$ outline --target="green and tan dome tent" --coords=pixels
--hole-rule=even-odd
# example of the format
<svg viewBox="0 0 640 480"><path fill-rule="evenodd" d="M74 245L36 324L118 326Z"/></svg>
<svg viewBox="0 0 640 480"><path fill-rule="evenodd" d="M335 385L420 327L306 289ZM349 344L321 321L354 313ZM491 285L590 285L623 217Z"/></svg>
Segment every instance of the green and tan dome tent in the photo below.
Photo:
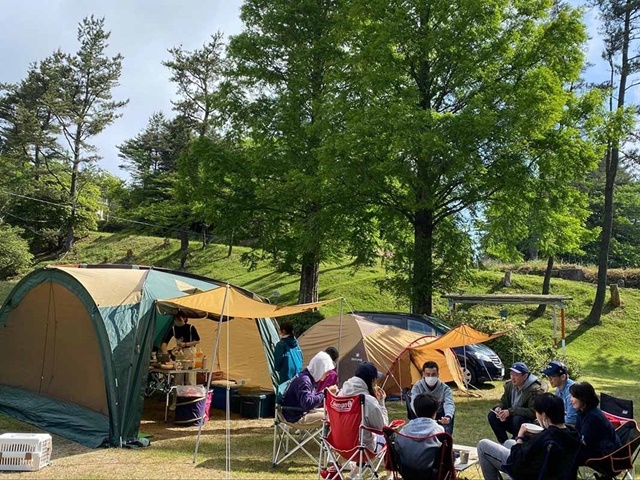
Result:
<svg viewBox="0 0 640 480"><path fill-rule="evenodd" d="M157 313L156 300L174 298L217 289L225 284L208 278L170 270L124 265L77 265L73 266L53 266L37 270L24 277L10 293L0 312L0 412L91 447L103 445L120 446L137 437L142 411L150 355L153 345L159 345L172 320L171 316ZM270 380L273 370L272 350L278 339L278 326L272 319L261 319L252 335L260 339L255 342L265 372L261 377L263 383ZM231 377L244 372L227 372ZM239 290L252 299L254 294ZM210 348L202 341L203 350Z"/></svg>

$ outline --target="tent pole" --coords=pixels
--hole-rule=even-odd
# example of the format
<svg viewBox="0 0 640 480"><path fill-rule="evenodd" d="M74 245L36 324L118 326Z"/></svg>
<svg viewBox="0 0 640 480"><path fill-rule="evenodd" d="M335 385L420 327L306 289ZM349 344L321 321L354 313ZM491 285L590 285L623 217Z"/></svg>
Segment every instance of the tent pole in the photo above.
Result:
<svg viewBox="0 0 640 480"><path fill-rule="evenodd" d="M206 391L204 395L208 395L214 366L214 359L217 355L221 333L223 314L227 303L229 291L229 284L227 284L225 294L223 301L222 310L218 320L219 324L214 345L208 375L207 373ZM193 458L193 463L197 463L197 456L201 437L201 433L203 424L201 423L199 426ZM206 402L206 396L205 397L205 404Z"/></svg>
<svg viewBox="0 0 640 480"><path fill-rule="evenodd" d="M562 306L560 311L561 317L561 341L562 351L563 357L566 353L565 336L565 311L564 306Z"/></svg>
<svg viewBox="0 0 640 480"><path fill-rule="evenodd" d="M554 304L553 307L553 331L554 347L558 348L557 347L557 323L556 308L556 304Z"/></svg>
<svg viewBox="0 0 640 480"><path fill-rule="evenodd" d="M343 315L344 297L341 297L340 306L340 321L339 325L338 346L338 353L339 359L341 355L342 355L341 346L342 327L343 321ZM336 372L339 378L339 370L340 360L336 361Z"/></svg>

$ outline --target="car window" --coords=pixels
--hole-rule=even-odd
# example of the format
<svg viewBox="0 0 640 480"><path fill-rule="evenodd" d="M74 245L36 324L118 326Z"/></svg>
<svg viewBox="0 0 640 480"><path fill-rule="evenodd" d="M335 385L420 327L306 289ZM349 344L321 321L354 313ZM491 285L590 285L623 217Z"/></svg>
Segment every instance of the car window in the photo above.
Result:
<svg viewBox="0 0 640 480"><path fill-rule="evenodd" d="M398 315L373 315L373 321L380 324L384 325L388 325L400 328L405 328L404 326L402 317Z"/></svg>
<svg viewBox="0 0 640 480"><path fill-rule="evenodd" d="M421 333L427 335L438 335L435 329L429 325L425 323L410 319L408 319L408 324L407 329L413 332Z"/></svg>

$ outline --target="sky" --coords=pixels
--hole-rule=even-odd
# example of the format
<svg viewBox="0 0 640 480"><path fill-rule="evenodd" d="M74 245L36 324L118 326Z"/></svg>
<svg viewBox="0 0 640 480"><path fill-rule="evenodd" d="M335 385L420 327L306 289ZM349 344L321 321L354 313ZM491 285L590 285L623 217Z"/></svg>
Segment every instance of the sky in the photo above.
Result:
<svg viewBox="0 0 640 480"><path fill-rule="evenodd" d="M242 25L239 16L241 0L25 0L17 1L3 0L0 18L0 82L17 82L24 78L30 64L45 58L59 48L69 53L78 51L77 26L83 18L92 15L105 18L106 29L111 31L108 53L111 57L120 52L124 57L120 86L112 92L115 100L129 99L129 103L122 111L123 115L96 137L94 143L103 159L99 166L126 179L126 172L120 169L117 146L137 134L145 127L150 116L158 110L171 115L171 99L175 97L175 87L169 81L169 70L160 63L170 58L167 49L181 44L187 51L201 47L218 29L227 36L239 33Z"/></svg>
<svg viewBox="0 0 640 480"><path fill-rule="evenodd" d="M213 33L219 30L227 36L240 33L242 26L239 16L242 0L25 0L17 1L3 0L3 13L0 17L0 82L17 82L24 78L30 64L43 59L59 48L67 52L77 52L77 25L83 18L92 14L105 18L106 28L111 31L109 55L123 54L124 60L120 86L113 92L115 100L130 99L123 111L123 115L96 137L94 143L103 159L99 166L125 179L127 174L120 169L117 146L137 134L145 127L150 116L159 110L171 116L171 99L175 97L175 88L169 81L169 71L160 63L169 58L168 49L181 44L187 51L201 47ZM588 78L594 81L604 81L608 76L600 56L602 44L596 30L596 20L591 12L585 17L591 37L588 46L587 59L596 66L588 70ZM578 4L581 0L572 0L572 4Z"/></svg>

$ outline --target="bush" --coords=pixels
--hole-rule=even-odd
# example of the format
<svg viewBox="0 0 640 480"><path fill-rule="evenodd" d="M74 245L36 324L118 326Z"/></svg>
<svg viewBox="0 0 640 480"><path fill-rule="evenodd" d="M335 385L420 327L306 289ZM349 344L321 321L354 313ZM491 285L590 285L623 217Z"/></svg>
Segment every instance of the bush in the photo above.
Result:
<svg viewBox="0 0 640 480"><path fill-rule="evenodd" d="M534 339L525 331L525 325L511 321L493 317L488 318L476 317L465 311L459 311L452 314L448 321L453 326L464 323L480 331L490 334L506 330L507 334L487 342L487 346L492 349L499 355L505 366L505 375L507 375L511 364L518 361L526 363L531 372L538 377L542 376L541 372L551 360L562 360L569 368L569 376L575 380L581 375L580 365L574 359L562 355L559 349L555 348L551 337L543 337Z"/></svg>
<svg viewBox="0 0 640 480"><path fill-rule="evenodd" d="M30 252L28 242L21 237L23 230L19 228L6 225L0 225L0 237L2 240L0 243L0 278L3 279L21 274L32 265L33 256Z"/></svg>

